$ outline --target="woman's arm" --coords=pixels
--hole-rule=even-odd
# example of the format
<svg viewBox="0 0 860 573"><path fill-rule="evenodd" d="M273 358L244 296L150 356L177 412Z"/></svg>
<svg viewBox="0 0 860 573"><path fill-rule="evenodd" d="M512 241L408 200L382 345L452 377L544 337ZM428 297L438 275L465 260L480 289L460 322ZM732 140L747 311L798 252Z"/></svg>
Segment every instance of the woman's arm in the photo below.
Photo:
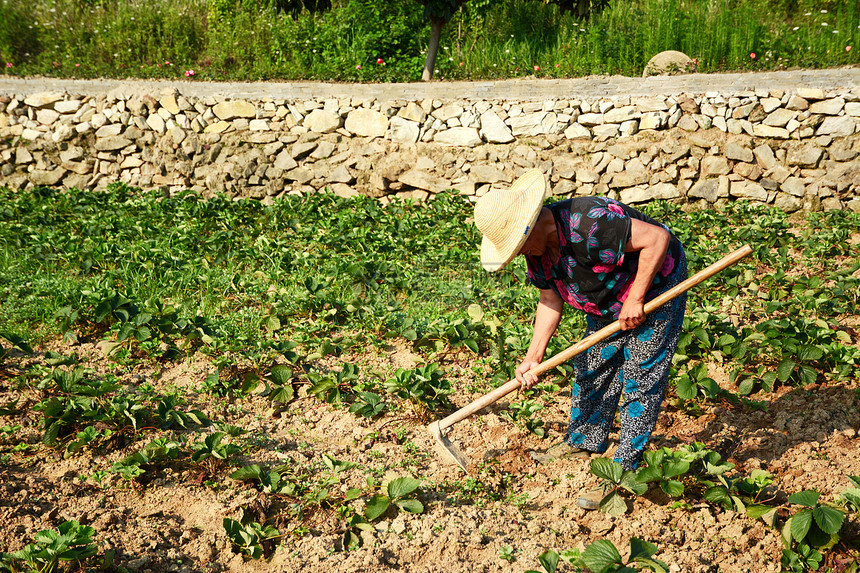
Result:
<svg viewBox="0 0 860 573"><path fill-rule="evenodd" d="M542 362L549 341L555 332L560 322L563 310L564 303L561 297L554 291L550 289L541 289L535 317L533 336L527 354L516 370L516 379L519 380L523 389L529 389L539 382L537 376L531 375L525 375L528 371Z"/></svg>
<svg viewBox="0 0 860 573"><path fill-rule="evenodd" d="M631 219L631 233L630 238L625 248L625 252L639 251L639 264L634 280L619 314L619 320L622 330L631 330L645 321L644 304L645 296L651 285L656 274L663 264L670 240L670 234L662 227L650 224L637 219Z"/></svg>

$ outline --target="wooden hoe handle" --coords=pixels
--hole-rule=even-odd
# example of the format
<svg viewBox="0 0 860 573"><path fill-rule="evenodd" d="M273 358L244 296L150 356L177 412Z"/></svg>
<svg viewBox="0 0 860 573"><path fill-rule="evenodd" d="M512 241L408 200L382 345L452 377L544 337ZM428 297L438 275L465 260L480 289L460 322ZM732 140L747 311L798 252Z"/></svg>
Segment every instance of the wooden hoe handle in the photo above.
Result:
<svg viewBox="0 0 860 573"><path fill-rule="evenodd" d="M663 293L644 305L644 312L648 314L673 299L728 267L733 265L744 257L752 253L752 249L748 244L734 252ZM614 322L555 355L528 371L529 374L539 375L565 362L599 342L620 331L621 327L619 321ZM514 379L467 405L438 422L440 430L449 427L494 403L509 393L519 388L521 383Z"/></svg>

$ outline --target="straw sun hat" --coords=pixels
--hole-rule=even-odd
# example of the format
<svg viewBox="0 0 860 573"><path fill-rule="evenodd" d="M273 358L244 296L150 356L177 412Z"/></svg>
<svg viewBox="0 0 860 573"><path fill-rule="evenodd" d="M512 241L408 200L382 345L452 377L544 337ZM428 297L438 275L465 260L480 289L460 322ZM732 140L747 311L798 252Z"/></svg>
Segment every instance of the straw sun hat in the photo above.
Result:
<svg viewBox="0 0 860 573"><path fill-rule="evenodd" d="M474 213L475 224L483 235L481 250L481 264L485 270L492 272L500 269L509 263L519 252L533 228L539 215L545 197L547 185L544 175L540 169L534 169L527 172L515 181L509 190L493 190L481 197L476 203Z"/></svg>

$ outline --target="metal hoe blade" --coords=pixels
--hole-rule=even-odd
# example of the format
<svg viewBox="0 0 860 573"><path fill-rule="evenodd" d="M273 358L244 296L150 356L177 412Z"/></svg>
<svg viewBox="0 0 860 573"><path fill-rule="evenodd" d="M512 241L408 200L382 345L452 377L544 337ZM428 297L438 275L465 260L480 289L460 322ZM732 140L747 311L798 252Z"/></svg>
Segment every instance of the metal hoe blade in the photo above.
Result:
<svg viewBox="0 0 860 573"><path fill-rule="evenodd" d="M469 473L466 464L466 458L452 442L445 436L438 420L427 426L427 428L430 433L435 439L437 443L448 456L464 470L467 474Z"/></svg>

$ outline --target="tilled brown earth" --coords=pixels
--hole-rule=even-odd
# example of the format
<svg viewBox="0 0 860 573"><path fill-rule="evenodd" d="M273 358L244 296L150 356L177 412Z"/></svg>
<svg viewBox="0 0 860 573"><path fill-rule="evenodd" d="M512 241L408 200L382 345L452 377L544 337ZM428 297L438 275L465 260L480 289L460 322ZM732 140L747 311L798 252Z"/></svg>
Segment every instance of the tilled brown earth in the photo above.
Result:
<svg viewBox="0 0 860 573"><path fill-rule="evenodd" d="M0 466L0 551L19 550L35 533L72 519L94 527L101 550L114 549L117 565L139 572L188 571L521 571L541 568L536 557L546 550L582 549L597 539L610 539L625 556L632 536L657 544L657 558L670 565L670 571L779 571L782 543L778 532L759 521L689 497L685 508L655 494L629 499L629 512L617 517L576 508L577 493L596 484L585 460L560 460L546 466L537 465L527 453L553 444L566 425L567 398L564 392L549 398L542 414L548 436L543 440L501 417L506 401L454 426L449 436L471 461L472 481L440 455L420 419L403 409L367 422L344 407L325 404L301 393L288 411L273 416L268 400L260 396L221 400L196 391L214 367L204 359L123 369L105 360L94 343L54 349L80 356L84 365L120 376L129 385L151 384L161 393L178 390L187 398L186 409L200 408L213 420L227 422L249 431L241 439L247 447L237 463L277 465L292 460L306 466L318 462L323 454L359 465L339 475L341 491L364 485L369 474L384 482L399 476L415 476L423 482L418 496L426 510L419 515L389 509L372 531L361 531L361 548L342 551L343 522L333 513L318 512L299 530L283 526L284 538L267 559L247 561L231 546L221 522L226 516L238 520L244 508L264 504L264 496L246 484L229 479L227 467L208 474L186 463L163 466L145 483L132 487L108 470L114 462L140 449L159 434L149 433L122 448L103 454L88 452L65 458L61 452L41 445L40 414L0 417L0 424L25 426L1 444L3 453L22 441L34 446ZM822 501L832 501L849 486L848 476L860 475L859 418L860 383L781 389L778 393L755 396L767 403L767 411L728 404L705 404L702 416L665 406L651 447L701 442L737 465L733 473L747 474L758 467L774 474L777 497L808 489L820 491ZM332 365L353 361L363 369L373 367L389 374L420 360L403 347L338 358ZM446 375L458 389L451 399L458 408L481 395L467 391L477 377L467 362L451 366ZM0 405L19 398L19 406L40 400L37 391L18 392L3 382ZM511 547L513 562L500 559L500 548ZM6 361L24 367L31 358L13 358ZM856 522L842 532L856 536Z"/></svg>

